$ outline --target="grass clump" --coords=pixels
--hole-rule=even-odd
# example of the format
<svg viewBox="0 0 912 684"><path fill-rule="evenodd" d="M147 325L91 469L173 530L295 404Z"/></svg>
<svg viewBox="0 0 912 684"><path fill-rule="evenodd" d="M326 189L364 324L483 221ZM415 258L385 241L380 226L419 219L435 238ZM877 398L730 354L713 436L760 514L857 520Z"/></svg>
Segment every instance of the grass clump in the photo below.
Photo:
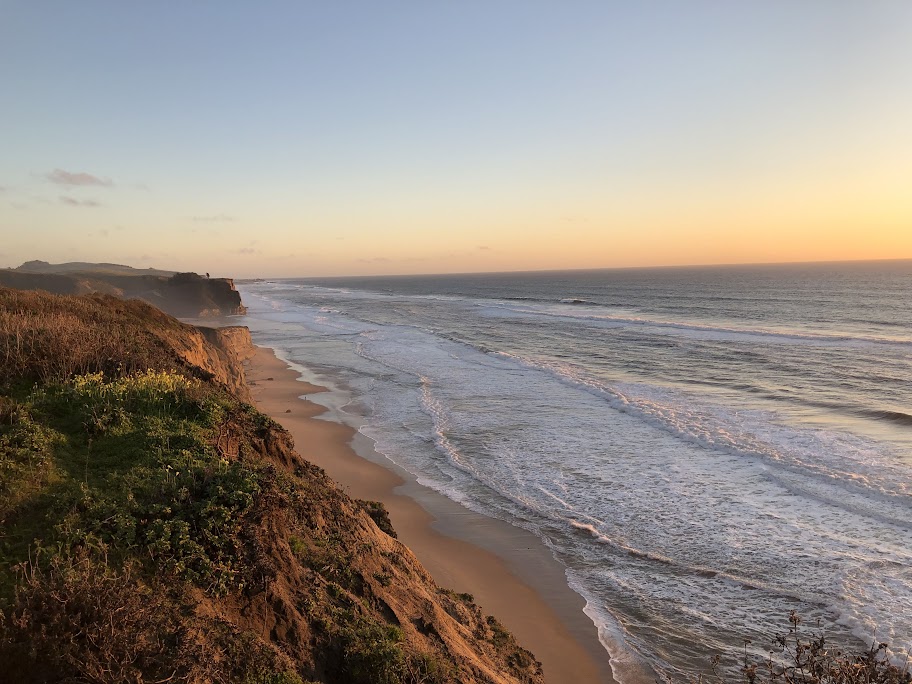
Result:
<svg viewBox="0 0 912 684"><path fill-rule="evenodd" d="M137 582L133 564L127 564L119 572L93 559L88 552L52 554L47 562L33 563L24 568L13 606L7 612L0 628L0 654L15 681L53 681L62 673L69 673L93 682L113 682L136 681L139 671L164 679L173 671L170 652L164 645L177 628L170 611L164 609L162 595Z"/></svg>
<svg viewBox="0 0 912 684"><path fill-rule="evenodd" d="M92 550L52 554L46 562L33 562L24 567L13 605L0 615L0 657L10 682L62 682L83 681L107 684L177 681L303 684L289 660L249 632L239 632L224 621L202 618L186 619L193 606L189 596L148 575L136 561L127 562L119 569Z"/></svg>
<svg viewBox="0 0 912 684"><path fill-rule="evenodd" d="M337 584L335 590L329 590L330 595L342 598L341 605L335 608L331 619L323 621L326 634L340 651L340 670L333 679L352 684L442 684L458 680L458 668L451 662L432 654L416 652L407 647L402 630L398 626L380 621L373 617L359 613L356 606L350 605L338 594L339 589Z"/></svg>
<svg viewBox="0 0 912 684"><path fill-rule="evenodd" d="M341 633L344 654L343 659L348 677L353 684L401 684L404 680L406 655L401 646L402 634L398 627L362 618L358 618Z"/></svg>

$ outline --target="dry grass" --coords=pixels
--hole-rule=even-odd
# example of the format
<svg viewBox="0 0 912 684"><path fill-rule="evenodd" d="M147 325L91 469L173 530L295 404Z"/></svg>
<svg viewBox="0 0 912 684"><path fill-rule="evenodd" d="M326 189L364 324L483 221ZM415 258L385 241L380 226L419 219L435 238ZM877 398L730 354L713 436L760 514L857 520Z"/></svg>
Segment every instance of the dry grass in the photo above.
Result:
<svg viewBox="0 0 912 684"><path fill-rule="evenodd" d="M74 375L101 372L111 375L129 374L135 371L150 369L162 370L176 368L192 373L192 369L176 355L167 341L170 336L178 335L185 326L152 306L135 300L122 300L106 295L72 296L57 296L42 292L23 291L0 288L0 384L63 382Z"/></svg>
<svg viewBox="0 0 912 684"><path fill-rule="evenodd" d="M186 599L175 599L174 592L150 582L136 563L128 563L119 571L83 550L74 554L54 555L47 565L34 561L23 566L14 606L5 620L0 612L0 651L9 681L34 682L90 682L101 684L156 682L275 684L302 684L289 659L251 634L242 633L223 621L198 618L192 622L182 616L182 607L191 608Z"/></svg>
<svg viewBox="0 0 912 684"><path fill-rule="evenodd" d="M114 572L84 555L82 557L56 556L46 569L36 563L28 565L23 569L21 582L18 586L15 607L10 613L6 627L2 630L6 643L1 646L8 664L17 680L56 679L63 671L89 681L104 683L137 681L141 670L154 679L167 679L174 671L172 664L173 654L166 644L177 628L169 619L173 612L163 609L161 595L140 584L129 565L121 572ZM37 678L34 670L37 666L42 672Z"/></svg>

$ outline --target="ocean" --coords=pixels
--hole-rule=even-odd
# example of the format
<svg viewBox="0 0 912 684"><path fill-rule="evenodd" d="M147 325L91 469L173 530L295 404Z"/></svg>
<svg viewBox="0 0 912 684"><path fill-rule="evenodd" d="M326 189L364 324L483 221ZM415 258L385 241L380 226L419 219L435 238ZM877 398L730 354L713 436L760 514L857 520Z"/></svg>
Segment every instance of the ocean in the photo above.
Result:
<svg viewBox="0 0 912 684"><path fill-rule="evenodd" d="M568 584L582 596L622 682L645 669L670 682L708 671L711 656L721 653L726 671L736 672L745 651L766 655L773 635L787 630L789 610L797 610L807 626L819 622L834 644L864 649L875 637L901 651L912 647L912 261L359 278L310 278L241 284L254 340L350 392L352 419L383 455L464 507L535 532L565 567Z"/></svg>

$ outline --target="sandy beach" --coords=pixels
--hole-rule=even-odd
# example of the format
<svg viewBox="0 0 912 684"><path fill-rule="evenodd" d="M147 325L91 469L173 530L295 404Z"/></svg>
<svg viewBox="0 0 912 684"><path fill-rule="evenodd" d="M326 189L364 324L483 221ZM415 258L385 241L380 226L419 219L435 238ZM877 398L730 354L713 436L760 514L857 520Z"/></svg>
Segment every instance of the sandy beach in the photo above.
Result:
<svg viewBox="0 0 912 684"><path fill-rule="evenodd" d="M458 591L471 593L486 613L495 615L542 663L547 681L553 684L613 682L608 654L599 642L595 627L583 612L584 600L567 586L563 569L534 535L505 523L478 515L418 484L371 449L370 441L348 426L334 420L325 407L300 398L326 391L321 387L300 381L297 373L266 348L260 348L247 365L247 375L252 395L259 408L282 424L293 435L297 450L307 459L321 467L353 497L384 502L401 541L411 548L439 585Z"/></svg>

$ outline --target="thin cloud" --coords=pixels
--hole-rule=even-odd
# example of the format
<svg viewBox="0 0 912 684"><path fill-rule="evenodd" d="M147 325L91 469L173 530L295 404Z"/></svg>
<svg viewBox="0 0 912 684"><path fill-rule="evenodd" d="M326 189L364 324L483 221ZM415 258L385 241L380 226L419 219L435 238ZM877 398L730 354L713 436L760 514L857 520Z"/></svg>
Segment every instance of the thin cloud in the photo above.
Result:
<svg viewBox="0 0 912 684"><path fill-rule="evenodd" d="M488 246L484 245L481 245L477 247L478 250L485 251L489 251L492 249Z"/></svg>
<svg viewBox="0 0 912 684"><path fill-rule="evenodd" d="M177 257L173 254L164 252L166 253L160 253L154 254L144 253L137 257L131 257L126 260L127 263L138 261L147 262L152 261L167 262L171 262L175 261Z"/></svg>
<svg viewBox="0 0 912 684"><path fill-rule="evenodd" d="M358 259L359 262L369 264L382 264L395 263L399 264L406 263L415 263L428 261L429 257L407 257L392 259L385 257L362 258Z"/></svg>
<svg viewBox="0 0 912 684"><path fill-rule="evenodd" d="M100 203L94 200L81 200L67 196L60 196L59 200L62 203L69 206L80 207L101 207Z"/></svg>
<svg viewBox="0 0 912 684"><path fill-rule="evenodd" d="M55 184L70 186L101 186L108 187L113 186L113 182L109 179L103 179L85 172L70 172L58 168L44 176Z"/></svg>
<svg viewBox="0 0 912 684"><path fill-rule="evenodd" d="M253 247L244 247L233 251L235 253L245 255L260 254L261 250L254 249Z"/></svg>
<svg viewBox="0 0 912 684"><path fill-rule="evenodd" d="M207 223L220 222L231 222L235 221L235 217L223 214L217 214L219 215L201 216L194 216L190 219L195 222Z"/></svg>

